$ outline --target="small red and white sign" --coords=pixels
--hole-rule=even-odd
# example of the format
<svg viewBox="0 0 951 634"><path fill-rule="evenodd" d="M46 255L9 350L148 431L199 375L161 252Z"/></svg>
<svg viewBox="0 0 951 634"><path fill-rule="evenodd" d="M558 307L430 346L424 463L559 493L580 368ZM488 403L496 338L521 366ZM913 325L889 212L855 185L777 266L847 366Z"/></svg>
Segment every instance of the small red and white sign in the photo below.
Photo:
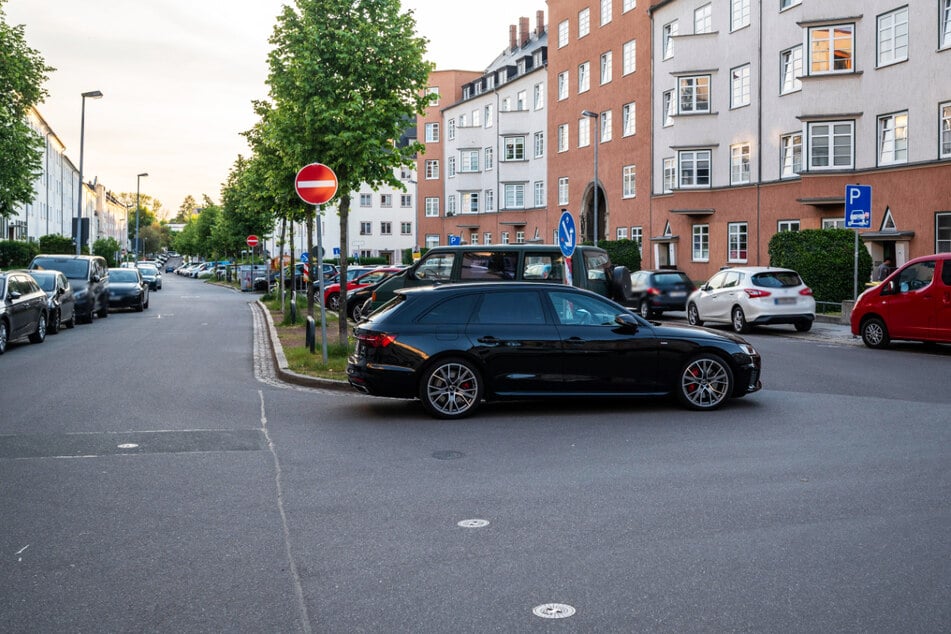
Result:
<svg viewBox="0 0 951 634"><path fill-rule="evenodd" d="M254 235L250 235L246 238L246 242L249 247L253 248L259 245L260 242L258 236Z"/></svg>
<svg viewBox="0 0 951 634"><path fill-rule="evenodd" d="M298 196L304 201L310 204L317 205L326 203L335 197L338 186L338 181L335 172L329 167L320 163L312 163L300 169L295 180L295 186Z"/></svg>

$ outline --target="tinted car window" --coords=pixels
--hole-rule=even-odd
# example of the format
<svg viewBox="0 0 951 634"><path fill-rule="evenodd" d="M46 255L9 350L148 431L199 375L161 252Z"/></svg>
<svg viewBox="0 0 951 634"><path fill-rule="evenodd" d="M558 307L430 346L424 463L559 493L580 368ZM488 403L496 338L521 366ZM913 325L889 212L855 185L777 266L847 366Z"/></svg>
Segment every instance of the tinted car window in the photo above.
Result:
<svg viewBox="0 0 951 634"><path fill-rule="evenodd" d="M474 307L479 298L479 294L471 294L454 297L438 303L417 319L417 323L458 324L467 324Z"/></svg>
<svg viewBox="0 0 951 634"><path fill-rule="evenodd" d="M614 325L617 310L613 304L606 303L598 298L581 294L556 291L549 294L553 304L558 322L563 325Z"/></svg>
<svg viewBox="0 0 951 634"><path fill-rule="evenodd" d="M466 252L462 254L462 263L460 271L460 279L467 280L494 281L515 279L515 273L518 260L518 253L510 251L487 251L485 252Z"/></svg>
<svg viewBox="0 0 951 634"><path fill-rule="evenodd" d="M139 278L136 272L131 269L121 269L110 272L111 281L120 282L137 282Z"/></svg>
<svg viewBox="0 0 951 634"><path fill-rule="evenodd" d="M481 303L473 319L473 323L488 324L521 324L538 325L546 323L540 297L537 293L511 292L499 292L483 295Z"/></svg>
<svg viewBox="0 0 951 634"><path fill-rule="evenodd" d="M450 278L454 259L454 254L448 253L442 254L435 254L423 260L415 272L416 278L427 280L446 280Z"/></svg>
<svg viewBox="0 0 951 634"><path fill-rule="evenodd" d="M671 286L680 283L690 283L689 278L683 273L669 273L666 272L662 273L656 273L654 276L654 280L657 285L664 286Z"/></svg>
<svg viewBox="0 0 951 634"><path fill-rule="evenodd" d="M951 260L944 260L942 264L942 279L943 283L947 286L951 286Z"/></svg>
<svg viewBox="0 0 951 634"><path fill-rule="evenodd" d="M799 275L794 272L789 271L787 272L770 272L754 274L751 279L754 285L762 287L773 288L787 288L796 287L802 285L802 281Z"/></svg>
<svg viewBox="0 0 951 634"><path fill-rule="evenodd" d="M558 255L525 255L523 274L523 279L528 280L548 279L562 281L564 266L562 256Z"/></svg>
<svg viewBox="0 0 951 634"><path fill-rule="evenodd" d="M606 253L596 252L586 252L585 257L585 261L588 279L606 279L606 268L611 260Z"/></svg>

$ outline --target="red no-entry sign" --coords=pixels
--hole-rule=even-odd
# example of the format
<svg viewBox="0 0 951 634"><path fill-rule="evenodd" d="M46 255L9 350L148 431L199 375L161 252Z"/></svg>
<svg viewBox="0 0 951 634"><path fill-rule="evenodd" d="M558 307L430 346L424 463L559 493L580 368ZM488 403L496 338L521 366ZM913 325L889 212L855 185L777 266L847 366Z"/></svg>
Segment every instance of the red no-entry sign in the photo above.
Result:
<svg viewBox="0 0 951 634"><path fill-rule="evenodd" d="M259 237L255 235L250 235L246 238L246 242L248 246L253 248L259 245Z"/></svg>
<svg viewBox="0 0 951 634"><path fill-rule="evenodd" d="M335 195L339 184L335 173L330 167L320 163L312 163L300 169L295 180L295 187L299 197L307 203L316 205L328 203Z"/></svg>

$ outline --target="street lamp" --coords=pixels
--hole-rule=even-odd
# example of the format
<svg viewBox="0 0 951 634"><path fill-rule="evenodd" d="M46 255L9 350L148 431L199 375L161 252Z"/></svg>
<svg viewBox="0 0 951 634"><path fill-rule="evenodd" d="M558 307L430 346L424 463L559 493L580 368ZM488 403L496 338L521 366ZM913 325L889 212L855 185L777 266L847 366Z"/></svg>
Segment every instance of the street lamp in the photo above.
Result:
<svg viewBox="0 0 951 634"><path fill-rule="evenodd" d="M136 210L135 219L136 223L135 232L135 261L139 261L139 215L140 205L139 201L140 195L140 182L142 177L148 177L148 173L139 173L137 176Z"/></svg>
<svg viewBox="0 0 951 634"><path fill-rule="evenodd" d="M79 179L79 191L77 207L77 213L75 233L76 233L76 255L81 254L82 232L83 181L84 137L85 102L86 98L99 99L103 97L102 91L96 90L82 93L81 129L80 148Z"/></svg>
<svg viewBox="0 0 951 634"><path fill-rule="evenodd" d="M593 244L597 248L598 240L598 230L599 226L598 219L598 146L600 142L600 114L585 109L581 114L586 117L595 119L594 154L594 169L593 198Z"/></svg>

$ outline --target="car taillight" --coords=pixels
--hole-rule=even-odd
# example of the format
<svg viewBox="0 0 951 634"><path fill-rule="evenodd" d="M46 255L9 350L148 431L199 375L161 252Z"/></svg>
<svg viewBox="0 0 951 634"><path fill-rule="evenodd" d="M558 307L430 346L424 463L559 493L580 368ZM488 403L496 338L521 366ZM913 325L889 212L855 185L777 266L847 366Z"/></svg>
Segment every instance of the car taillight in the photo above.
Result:
<svg viewBox="0 0 951 634"><path fill-rule="evenodd" d="M761 298L770 296L771 294L770 292L762 290L750 288L746 288L743 292L747 293L748 297L752 299L757 298Z"/></svg>
<svg viewBox="0 0 951 634"><path fill-rule="evenodd" d="M654 296L662 294L660 293L662 292L658 289L653 287L651 287L647 289L647 293L650 295L654 295Z"/></svg>
<svg viewBox="0 0 951 634"><path fill-rule="evenodd" d="M813 290L812 292L811 288L806 287L799 292L800 295L807 296L812 296L813 294Z"/></svg>
<svg viewBox="0 0 951 634"><path fill-rule="evenodd" d="M374 348L379 348L386 347L398 338L395 334L383 333L360 333L356 335L357 339L363 342L366 346Z"/></svg>

